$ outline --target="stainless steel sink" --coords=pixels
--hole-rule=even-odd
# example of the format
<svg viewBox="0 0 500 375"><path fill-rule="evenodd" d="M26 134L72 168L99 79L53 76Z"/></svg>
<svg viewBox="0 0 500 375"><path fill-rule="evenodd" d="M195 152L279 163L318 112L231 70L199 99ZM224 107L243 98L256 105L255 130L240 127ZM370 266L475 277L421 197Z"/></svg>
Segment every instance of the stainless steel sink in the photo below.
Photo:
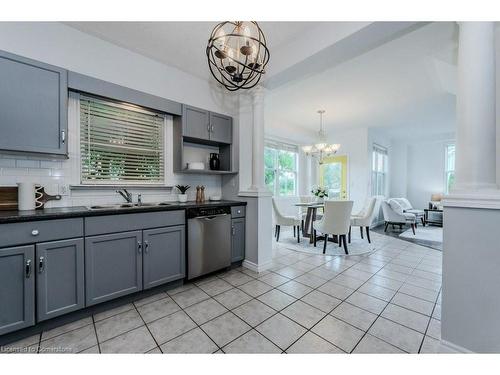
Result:
<svg viewBox="0 0 500 375"><path fill-rule="evenodd" d="M136 203L112 204L106 205L98 205L88 206L87 208L91 210L110 210L114 209L133 208L150 207L161 206L165 206L172 205L172 203L162 202L160 203L144 203L140 204Z"/></svg>

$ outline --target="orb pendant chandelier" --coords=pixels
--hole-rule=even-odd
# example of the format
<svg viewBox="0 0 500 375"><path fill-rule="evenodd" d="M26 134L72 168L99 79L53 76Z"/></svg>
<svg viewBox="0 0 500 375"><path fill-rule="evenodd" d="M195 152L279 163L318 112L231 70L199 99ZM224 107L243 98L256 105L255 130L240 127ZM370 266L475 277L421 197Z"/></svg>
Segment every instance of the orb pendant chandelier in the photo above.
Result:
<svg viewBox="0 0 500 375"><path fill-rule="evenodd" d="M206 50L208 60L208 64L213 77L230 91L235 91L241 89L249 89L257 85L265 71L265 68L269 60L269 51L266 45L266 40L264 35L257 22L251 21L226 21L216 25L210 36Z"/></svg>

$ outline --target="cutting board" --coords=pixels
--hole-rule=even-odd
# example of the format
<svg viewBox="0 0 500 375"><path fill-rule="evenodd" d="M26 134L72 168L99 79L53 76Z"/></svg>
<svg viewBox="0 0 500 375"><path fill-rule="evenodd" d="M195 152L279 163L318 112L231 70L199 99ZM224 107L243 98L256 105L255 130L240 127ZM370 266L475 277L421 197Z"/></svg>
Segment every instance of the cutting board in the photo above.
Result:
<svg viewBox="0 0 500 375"><path fill-rule="evenodd" d="M15 187L0 187L0 210L17 210L18 206L18 190L17 186Z"/></svg>

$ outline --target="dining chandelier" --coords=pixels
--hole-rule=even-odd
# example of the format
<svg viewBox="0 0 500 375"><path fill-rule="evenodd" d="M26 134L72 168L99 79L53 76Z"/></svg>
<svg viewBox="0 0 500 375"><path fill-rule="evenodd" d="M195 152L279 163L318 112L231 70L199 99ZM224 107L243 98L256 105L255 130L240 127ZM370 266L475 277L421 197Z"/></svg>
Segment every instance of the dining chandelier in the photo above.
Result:
<svg viewBox="0 0 500 375"><path fill-rule="evenodd" d="M318 160L319 164L323 164L325 158L335 155L340 148L340 144L328 144L327 139L326 133L323 128L323 115L325 112L325 110L318 110L317 112L320 116L320 129L318 133L318 142L312 145L307 145L302 147L302 149L306 155L314 157Z"/></svg>
<svg viewBox="0 0 500 375"><path fill-rule="evenodd" d="M265 71L265 68L269 60L269 51L266 45L266 40L264 35L257 22L251 21L226 21L216 25L210 36L206 49L206 53L208 60L208 64L213 77L230 91L235 91L241 89L249 89L257 85Z"/></svg>

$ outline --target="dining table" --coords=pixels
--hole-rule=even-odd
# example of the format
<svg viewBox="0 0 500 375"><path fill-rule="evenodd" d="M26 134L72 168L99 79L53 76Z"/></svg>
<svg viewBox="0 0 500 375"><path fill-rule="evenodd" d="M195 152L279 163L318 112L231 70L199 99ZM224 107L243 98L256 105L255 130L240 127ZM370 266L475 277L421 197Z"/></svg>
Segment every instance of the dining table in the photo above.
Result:
<svg viewBox="0 0 500 375"><path fill-rule="evenodd" d="M308 238L310 243L314 243L314 231L313 224L316 219L318 209L324 210L324 203L316 202L301 202L294 205L301 208L307 208L306 216L304 224L302 228L303 237ZM329 241L333 242L337 242L336 236L330 236Z"/></svg>

